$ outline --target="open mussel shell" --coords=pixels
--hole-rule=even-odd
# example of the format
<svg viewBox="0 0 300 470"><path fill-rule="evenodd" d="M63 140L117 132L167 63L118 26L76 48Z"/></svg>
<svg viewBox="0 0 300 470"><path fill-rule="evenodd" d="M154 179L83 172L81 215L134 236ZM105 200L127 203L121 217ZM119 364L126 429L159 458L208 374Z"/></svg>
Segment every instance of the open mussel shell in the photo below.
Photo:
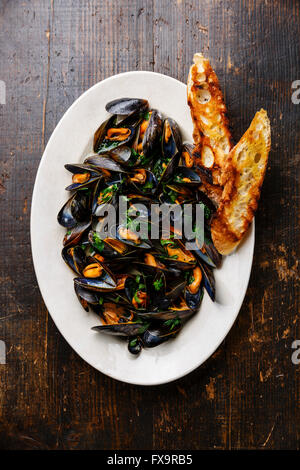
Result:
<svg viewBox="0 0 300 470"><path fill-rule="evenodd" d="M143 138L142 143L143 154L146 159L150 159L154 154L159 143L160 138L162 134L162 116L160 112L154 109L153 109L150 116L148 125Z"/></svg>
<svg viewBox="0 0 300 470"><path fill-rule="evenodd" d="M126 244L140 249L151 249L152 246L150 240L142 240L137 233L132 230L124 225L120 225L117 227L116 234L116 238Z"/></svg>
<svg viewBox="0 0 300 470"><path fill-rule="evenodd" d="M181 241L182 240L163 240L164 239L160 240L161 245L162 244L165 254L161 255L161 254L157 257L165 264L176 269L183 270L187 270L193 268L196 264L196 259L192 252L186 249Z"/></svg>
<svg viewBox="0 0 300 470"><path fill-rule="evenodd" d="M212 241L206 237L205 236L205 241L200 249L193 250L193 251L197 258L201 261L203 261L208 265L214 268L219 268L221 264L222 260L222 255L218 252L214 246Z"/></svg>
<svg viewBox="0 0 300 470"><path fill-rule="evenodd" d="M136 151L139 132L139 130L137 129L135 138L131 145L131 148L125 145L116 148L108 153L109 157L110 157L115 161L120 164L124 167L123 171L128 171L128 169L135 168L143 164L141 162L143 156Z"/></svg>
<svg viewBox="0 0 300 470"><path fill-rule="evenodd" d="M91 264L95 265L95 263L99 265L101 269L101 273L99 277L79 277L74 279L74 283L84 288L99 292L104 292L115 289L117 284L114 276L107 266L106 266L95 258L91 258Z"/></svg>
<svg viewBox="0 0 300 470"><path fill-rule="evenodd" d="M132 157L132 152L131 148L125 145L120 146L114 149L109 152L109 157L110 157L116 162L122 165L126 166L130 166L130 164Z"/></svg>
<svg viewBox="0 0 300 470"><path fill-rule="evenodd" d="M195 312L195 309L193 309L189 306L184 298L182 296L174 301L166 310L160 309L155 310L157 311L147 312L139 312L138 315L140 318L145 319L151 321L155 321L155 320L159 321L180 320L186 320L192 316Z"/></svg>
<svg viewBox="0 0 300 470"><path fill-rule="evenodd" d="M152 172L143 168L137 168L133 171L132 171L128 177L128 181L130 185L134 188L134 190L141 194L152 195L156 190L158 182L156 178Z"/></svg>
<svg viewBox="0 0 300 470"><path fill-rule="evenodd" d="M101 145L105 137L107 129L111 127L115 124L117 117L115 114L108 119L102 123L96 131L94 135L93 145L93 149L95 153L98 153L98 151L101 147Z"/></svg>
<svg viewBox="0 0 300 470"><path fill-rule="evenodd" d="M217 269L218 268L221 266L222 259L222 255L218 252L213 243L211 240L205 239L205 241L203 247L207 255L212 261Z"/></svg>
<svg viewBox="0 0 300 470"><path fill-rule="evenodd" d="M124 307L128 309L132 309L132 306L130 302L126 296L123 289L119 290L116 290L105 293L101 293L105 296L105 301L116 304L117 307Z"/></svg>
<svg viewBox="0 0 300 470"><path fill-rule="evenodd" d="M78 191L66 202L58 214L57 219L60 225L67 228L74 228L77 224L87 220L89 218L90 202L90 194L86 191Z"/></svg>
<svg viewBox="0 0 300 470"><path fill-rule="evenodd" d="M133 140L135 136L136 132L136 127L129 125L123 121L117 123L115 114L113 116L102 124L96 132L94 136L94 144L93 149L95 153L102 154L112 151L117 148L126 145L131 146L130 144Z"/></svg>
<svg viewBox="0 0 300 470"><path fill-rule="evenodd" d="M91 220L89 220L89 221L81 223L79 223L74 227L67 231L67 232L63 240L63 244L65 247L68 246L74 246L78 244L84 236L86 231L88 230L91 224Z"/></svg>
<svg viewBox="0 0 300 470"><path fill-rule="evenodd" d="M150 289L151 306L154 311L166 311L170 314L169 310L174 303L180 297L184 290L186 282L181 280L172 283L170 290L166 287L170 284L168 283L167 285L165 273L161 272L157 272L155 276L152 283L150 283ZM172 316L168 316L168 318L157 316L157 318L167 319L172 318L177 315ZM153 320L155 317L153 315Z"/></svg>
<svg viewBox="0 0 300 470"><path fill-rule="evenodd" d="M146 205L147 207L153 202L153 198L151 196L142 194L139 194L135 192L128 192L130 193L126 194L126 198L128 202L130 205L138 203Z"/></svg>
<svg viewBox="0 0 300 470"><path fill-rule="evenodd" d="M91 154L86 157L84 162L89 165L93 167L97 170L105 170L109 172L112 172L125 173L125 170L116 162L113 159L110 155L105 155Z"/></svg>
<svg viewBox="0 0 300 470"><path fill-rule="evenodd" d="M138 269L142 270L142 271L154 276L159 272L165 272L165 274L168 274L168 267L161 262L156 255L158 254L154 252L148 252L145 254L143 259L139 258L135 261L134 262Z"/></svg>
<svg viewBox="0 0 300 470"><path fill-rule="evenodd" d="M150 302L149 289L148 283L146 278L143 274L139 274L135 277L128 277L125 281L124 287L125 293L129 301L132 305L135 310L147 310Z"/></svg>
<svg viewBox="0 0 300 470"><path fill-rule="evenodd" d="M195 294L192 294L186 287L184 297L187 305L188 305L191 310L197 310L199 307L201 303L203 296L203 290L202 285Z"/></svg>
<svg viewBox="0 0 300 470"><path fill-rule="evenodd" d="M67 265L73 270L76 274L81 275L82 271L86 265L86 256L84 251L80 246L68 247L68 246L63 248L62 253L62 257Z"/></svg>
<svg viewBox="0 0 300 470"><path fill-rule="evenodd" d="M162 184L167 182L172 176L174 172L175 168L177 168L180 157L180 153L178 151L178 153L168 160L164 161L163 159L159 158L155 163L153 168L153 172L157 179L159 183L157 187L156 193L158 194L161 192L162 188Z"/></svg>
<svg viewBox="0 0 300 470"><path fill-rule="evenodd" d="M186 282L183 280L175 280L170 279L167 284L166 279L166 274L163 272L158 272L154 278L153 287L151 291L151 298L156 300L153 305L157 306L159 310L166 309L176 302L183 292L186 285ZM162 283L162 287L159 291L158 288ZM172 274L170 270L168 274Z"/></svg>
<svg viewBox="0 0 300 470"><path fill-rule="evenodd" d="M65 168L73 174L73 180L72 184L64 188L69 191L75 191L87 187L92 184L100 178L102 177L102 174L88 165L80 164L65 164Z"/></svg>
<svg viewBox="0 0 300 470"><path fill-rule="evenodd" d="M186 285L186 281L182 280L181 280L171 283L170 290L166 289L166 293L165 296L168 301L169 301L170 305L175 302L176 302L183 292Z"/></svg>
<svg viewBox="0 0 300 470"><path fill-rule="evenodd" d="M172 119L166 118L163 125L162 144L162 151L164 158L168 160L172 158L179 152L181 152L182 143L182 139L180 130L178 124Z"/></svg>
<svg viewBox="0 0 300 470"><path fill-rule="evenodd" d="M75 226L78 222L75 218L72 212L72 204L74 199L76 195L73 195L64 205L59 212L57 217L58 223L64 227L69 228L71 228Z"/></svg>
<svg viewBox="0 0 300 470"><path fill-rule="evenodd" d="M193 145L189 143L184 143L181 150L181 164L187 168L193 168L194 164L194 156L193 158L194 145Z"/></svg>
<svg viewBox="0 0 300 470"><path fill-rule="evenodd" d="M199 263L202 273L204 286L208 294L212 300L213 301L215 301L215 281L212 269L210 267L203 263Z"/></svg>
<svg viewBox="0 0 300 470"><path fill-rule="evenodd" d="M121 323L112 324L106 325L101 325L93 327L92 326L92 330L109 335L120 336L130 337L139 335L143 333L145 329L149 325L146 325L140 322L123 322Z"/></svg>
<svg viewBox="0 0 300 470"><path fill-rule="evenodd" d="M181 205L185 203L191 202L195 200L195 193L185 186L177 184L172 183L163 185L163 193L161 193L158 200L162 203L175 204L175 203Z"/></svg>
<svg viewBox="0 0 300 470"><path fill-rule="evenodd" d="M164 323L165 324L159 324L156 326L150 326L144 333L141 337L142 342L145 348L150 348L155 347L170 339L171 338L176 336L179 332L182 326L180 323L172 328L168 326Z"/></svg>
<svg viewBox="0 0 300 470"><path fill-rule="evenodd" d="M105 211L105 207L109 204L116 206L118 199L118 194L122 186L122 179L123 178L119 177L104 183L101 179L96 185L93 196L92 209L92 214L95 216L103 216Z"/></svg>
<svg viewBox="0 0 300 470"><path fill-rule="evenodd" d="M144 99L134 98L121 98L108 102L105 107L106 111L112 114L121 115L128 115L132 113L138 112L140 113L144 112L148 109L149 105L148 101Z"/></svg>
<svg viewBox="0 0 300 470"><path fill-rule="evenodd" d="M172 177L172 182L178 184L183 185L194 186L198 187L201 183L201 179L199 175L194 171L184 166L178 166L175 170Z"/></svg>
<svg viewBox="0 0 300 470"><path fill-rule="evenodd" d="M94 306L99 304L99 298L97 293L86 289L74 283L74 289L79 301L85 310L86 311L88 312L90 306Z"/></svg>
<svg viewBox="0 0 300 470"><path fill-rule="evenodd" d="M108 237L104 239L101 239L96 231L91 230L88 235L89 242L96 250L98 252L104 257L109 259L114 258L124 257L134 251L128 245L117 239Z"/></svg>
<svg viewBox="0 0 300 470"><path fill-rule="evenodd" d="M190 309L195 310L199 307L203 297L203 280L202 282L203 277L201 268L198 266L189 273L187 273L187 284L184 291L184 298L187 305Z"/></svg>
<svg viewBox="0 0 300 470"><path fill-rule="evenodd" d="M157 271L153 279L149 285L149 296L151 299L151 307L155 309L159 307L160 309L164 309L168 308L170 304L170 300L166 298L166 279L165 274L161 271Z"/></svg>

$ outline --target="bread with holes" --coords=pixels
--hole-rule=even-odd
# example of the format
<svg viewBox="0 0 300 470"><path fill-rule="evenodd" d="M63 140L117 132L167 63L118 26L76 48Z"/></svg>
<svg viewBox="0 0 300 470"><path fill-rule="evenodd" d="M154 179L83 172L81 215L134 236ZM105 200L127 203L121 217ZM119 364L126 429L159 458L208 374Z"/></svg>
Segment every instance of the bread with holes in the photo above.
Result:
<svg viewBox="0 0 300 470"><path fill-rule="evenodd" d="M217 250L222 254L226 255L232 252L241 241L248 229L252 221L257 207L261 189L267 165L271 142L270 129L270 123L266 111L262 109L255 115L250 126L238 143L231 151L223 173L224 187L220 204L212 221L211 228L212 239Z"/></svg>
<svg viewBox="0 0 300 470"><path fill-rule="evenodd" d="M213 184L220 185L222 172L232 147L232 140L227 117L227 112L217 76L210 64L209 60L199 53L196 53L193 59L194 63L190 68L187 85L187 96L194 127L193 137L196 147L194 152L195 162L197 166L201 166L211 170L213 179Z"/></svg>

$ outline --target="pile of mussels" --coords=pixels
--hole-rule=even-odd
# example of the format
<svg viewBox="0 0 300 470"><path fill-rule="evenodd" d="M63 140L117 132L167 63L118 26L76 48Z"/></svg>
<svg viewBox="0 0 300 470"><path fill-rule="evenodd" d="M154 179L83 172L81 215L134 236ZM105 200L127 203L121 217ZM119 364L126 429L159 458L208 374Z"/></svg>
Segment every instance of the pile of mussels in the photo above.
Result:
<svg viewBox="0 0 300 470"><path fill-rule="evenodd" d="M92 329L103 333L125 337L128 341L128 350L137 355L143 347L154 347L177 335L184 324L197 310L202 300L204 287L213 301L216 295L213 269L220 266L221 256L214 247L210 235L210 221L215 208L211 201L198 189L201 185L201 170L194 164L192 144L183 144L179 127L173 119L163 117L159 111L150 108L147 99L122 98L108 103L105 108L112 116L100 125L94 136L93 148L94 153L86 157L83 164L68 164L64 167L73 174L72 183L66 189L72 195L59 212L57 221L68 230L63 241L62 258L77 276L74 280L75 293L86 312L90 309L99 315L102 323ZM141 201L149 212L151 203L187 204L204 203L205 222L204 227L204 245L200 248L189 252L185 247L185 239L174 239L174 228L166 239L161 232L159 240L140 239L133 230L135 205ZM126 224L116 226L116 238L99 236L99 228L103 222L103 209L110 203L118 210L119 196L125 196L127 204Z"/></svg>

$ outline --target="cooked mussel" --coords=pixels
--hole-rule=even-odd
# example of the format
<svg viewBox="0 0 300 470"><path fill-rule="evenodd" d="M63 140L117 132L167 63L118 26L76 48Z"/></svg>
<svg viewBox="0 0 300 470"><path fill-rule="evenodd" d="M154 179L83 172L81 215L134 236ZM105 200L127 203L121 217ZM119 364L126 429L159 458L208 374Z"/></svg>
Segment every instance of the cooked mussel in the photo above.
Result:
<svg viewBox="0 0 300 470"><path fill-rule="evenodd" d="M133 229L129 228L125 225L119 225L117 228L117 233L116 235L117 239L128 245L141 249L151 249L152 246L150 241L148 240L146 241L140 238L139 234L134 231Z"/></svg>
<svg viewBox="0 0 300 470"><path fill-rule="evenodd" d="M108 119L102 123L96 131L94 135L93 145L93 149L95 153L98 153L98 151L101 147L101 145L105 137L107 129L111 127L116 123L117 117L115 114Z"/></svg>
<svg viewBox="0 0 300 470"><path fill-rule="evenodd" d="M188 188L177 184L165 184L163 187L163 191L159 197L160 202L165 203L171 204L175 204L175 203L180 205L194 201L195 201L195 193Z"/></svg>
<svg viewBox="0 0 300 470"><path fill-rule="evenodd" d="M150 348L155 347L159 345L173 337L174 338L179 332L182 326L181 322L176 320L169 320L161 324L157 324L157 326L152 326L147 329L141 337L142 342L145 348Z"/></svg>
<svg viewBox="0 0 300 470"><path fill-rule="evenodd" d="M212 269L207 265L204 263L199 263L202 273L204 286L212 301L215 301L215 281Z"/></svg>
<svg viewBox="0 0 300 470"><path fill-rule="evenodd" d="M102 124L96 132L94 138L94 151L99 154L106 153L124 145L130 145L134 138L135 137L136 129L134 126L125 125L122 122L117 124L114 116Z"/></svg>
<svg viewBox="0 0 300 470"><path fill-rule="evenodd" d="M158 183L156 178L152 172L143 168L136 168L128 177L128 181L130 185L134 188L134 190L141 194L150 195L154 193L156 189Z"/></svg>
<svg viewBox="0 0 300 470"><path fill-rule="evenodd" d="M153 168L153 172L155 176L160 184L157 187L157 194L161 190L161 186L163 182L167 182L172 175L175 169L178 165L178 163L180 159L180 153L178 152L172 157L168 159L166 159L161 155L156 161Z"/></svg>
<svg viewBox="0 0 300 470"><path fill-rule="evenodd" d="M194 145L188 143L184 143L182 147L181 154L181 159L182 165L183 165L188 168L193 168L194 164L194 156L193 158Z"/></svg>
<svg viewBox="0 0 300 470"><path fill-rule="evenodd" d="M122 305L118 305L114 302L108 302L104 300L101 304L101 317L104 323L107 325L119 323L125 323L134 321L134 316L130 309L126 308Z"/></svg>
<svg viewBox="0 0 300 470"><path fill-rule="evenodd" d="M106 325L101 325L93 327L92 326L92 330L106 334L111 335L118 336L122 336L129 337L138 335L143 333L147 325L139 322L126 322L128 323L123 322L123 323L112 324Z"/></svg>
<svg viewBox="0 0 300 470"><path fill-rule="evenodd" d="M85 235L91 224L91 220L86 221L88 222L79 223L72 228L68 230L64 237L63 241L63 245L68 247L78 245L81 240Z"/></svg>
<svg viewBox="0 0 300 470"><path fill-rule="evenodd" d="M67 265L77 274L80 276L86 264L86 256L84 251L81 246L77 246L71 247L65 246L62 251L62 256Z"/></svg>
<svg viewBox="0 0 300 470"><path fill-rule="evenodd" d="M165 275L163 271L157 271L149 284L150 286L149 296L151 297L151 307L155 309L157 308L164 309L168 308L170 304L170 300L166 296L166 279Z"/></svg>
<svg viewBox="0 0 300 470"><path fill-rule="evenodd" d="M147 125L142 123L140 130L140 135L142 138L141 151L147 161L152 157L153 157L159 143L160 138L162 134L162 116L160 112L154 109L152 109L150 115Z"/></svg>
<svg viewBox="0 0 300 470"><path fill-rule="evenodd" d="M176 239L161 239L160 243L165 253L164 255L158 255L159 259L169 266L179 269L183 270L187 270L193 268L196 264L196 259L192 252L186 249L181 241Z"/></svg>
<svg viewBox="0 0 300 470"><path fill-rule="evenodd" d="M131 354L136 355L140 354L140 353L142 350L143 345L141 340L139 336L131 338L130 338L128 342L128 350Z"/></svg>
<svg viewBox="0 0 300 470"><path fill-rule="evenodd" d="M149 294L149 290L147 284L147 280L144 275L138 274L134 277L128 277L125 282L125 293L132 306L136 310L147 310L150 301Z"/></svg>
<svg viewBox="0 0 300 470"><path fill-rule="evenodd" d="M168 267L161 262L158 258L156 252L148 252L144 254L143 258L139 258L135 261L135 265L147 273L156 275L157 271L162 271L166 273L168 272Z"/></svg>
<svg viewBox="0 0 300 470"><path fill-rule="evenodd" d="M123 306L118 305L112 302L103 302L100 314L104 324L96 326L91 329L102 333L111 335L131 337L132 336L136 336L143 333L149 324L145 323L135 320L132 312L127 308Z"/></svg>
<svg viewBox="0 0 300 470"><path fill-rule="evenodd" d="M199 175L194 171L184 166L178 166L178 168L176 168L172 177L172 182L178 184L198 187L201 183L201 179Z"/></svg>
<svg viewBox="0 0 300 470"><path fill-rule="evenodd" d="M66 190L71 191L75 191L89 186L95 182L102 177L102 173L98 171L88 165L72 164L65 164L65 168L73 174L72 180L72 184L66 187Z"/></svg>
<svg viewBox="0 0 300 470"><path fill-rule="evenodd" d="M133 154L133 152L131 148L125 145L120 146L114 149L109 152L109 157L113 159L116 162L126 167L128 166L132 166Z"/></svg>
<svg viewBox="0 0 300 470"><path fill-rule="evenodd" d="M73 228L78 224L89 219L90 195L88 191L78 191L66 202L58 214L57 219L60 225L67 228Z"/></svg>
<svg viewBox="0 0 300 470"><path fill-rule="evenodd" d="M93 196L92 208L92 212L94 216L103 216L105 211L105 207L109 204L116 206L118 193L120 192L122 185L122 178L117 178L106 182L101 181L100 179L95 188Z"/></svg>
<svg viewBox="0 0 300 470"><path fill-rule="evenodd" d="M219 268L221 264L222 259L222 255L218 252L214 246L212 241L207 237L205 235L204 242L201 248L198 248L194 250L194 252L198 259L205 262L208 265L214 268L218 267Z"/></svg>
<svg viewBox="0 0 300 470"><path fill-rule="evenodd" d="M84 288L83 287L79 285L74 283L74 289L79 301L85 310L88 312L90 307L94 308L99 305L99 298L97 293Z"/></svg>
<svg viewBox="0 0 300 470"><path fill-rule="evenodd" d="M174 157L176 154L181 152L182 143L182 139L180 130L177 123L172 119L166 118L163 125L162 144L162 153L165 160L168 160Z"/></svg>
<svg viewBox="0 0 300 470"><path fill-rule="evenodd" d="M143 113L148 109L149 105L148 101L144 99L134 98L121 98L108 102L105 107L106 111L112 114L119 115L128 115L136 112Z"/></svg>
<svg viewBox="0 0 300 470"><path fill-rule="evenodd" d="M102 239L97 232L92 230L90 231L88 236L90 244L96 249L96 251L106 258L109 259L121 257L125 257L134 251L128 245L117 239L113 238L109 238L109 237Z"/></svg>
<svg viewBox="0 0 300 470"><path fill-rule="evenodd" d="M91 258L89 264L86 265L82 272L83 277L79 277L74 279L75 284L80 286L94 291L103 292L115 289L117 284L114 276L105 264L96 258Z"/></svg>
<svg viewBox="0 0 300 470"><path fill-rule="evenodd" d="M109 177L110 176L110 172L125 173L125 170L116 162L113 159L110 155L105 155L91 154L86 157L84 163L89 165L97 170L101 170L103 174L107 173Z"/></svg>
<svg viewBox="0 0 300 470"><path fill-rule="evenodd" d="M187 284L185 288L184 296L186 303L190 309L195 310L199 307L203 297L202 278L202 272L199 266L196 266L191 272L187 272Z"/></svg>

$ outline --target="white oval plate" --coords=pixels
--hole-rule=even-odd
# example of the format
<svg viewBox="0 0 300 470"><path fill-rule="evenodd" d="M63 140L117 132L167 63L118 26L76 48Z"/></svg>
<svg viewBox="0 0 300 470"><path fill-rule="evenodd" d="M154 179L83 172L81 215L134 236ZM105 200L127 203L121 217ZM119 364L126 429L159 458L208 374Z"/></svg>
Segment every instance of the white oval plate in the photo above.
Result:
<svg viewBox="0 0 300 470"><path fill-rule="evenodd" d="M107 118L104 104L114 99L126 96L139 97L148 99L151 107L158 109L178 122L185 140L192 141L192 125L189 109L186 102L186 85L170 77L152 72L137 71L125 73L111 77L97 84L84 93L68 110L58 124L49 141L42 158L38 171L33 192L31 216L31 237L33 260L39 287L48 310L61 333L74 350L86 361L104 374L124 382L143 385L155 385L175 380L187 374L202 364L218 347L230 330L238 314L246 292L251 269L254 245L254 226L248 236L235 253L225 259L220 269L215 271L217 300L213 304L206 292L199 311L185 326L177 338L153 349L143 350L138 358L128 352L127 343L116 338L102 335L90 329L100 322L95 314L85 312L78 301L73 288L74 275L61 258L62 241L65 231L57 222L57 213L69 195L64 189L70 182L70 174L64 168L64 164L82 162L85 155L91 151L93 134L101 122Z"/></svg>

